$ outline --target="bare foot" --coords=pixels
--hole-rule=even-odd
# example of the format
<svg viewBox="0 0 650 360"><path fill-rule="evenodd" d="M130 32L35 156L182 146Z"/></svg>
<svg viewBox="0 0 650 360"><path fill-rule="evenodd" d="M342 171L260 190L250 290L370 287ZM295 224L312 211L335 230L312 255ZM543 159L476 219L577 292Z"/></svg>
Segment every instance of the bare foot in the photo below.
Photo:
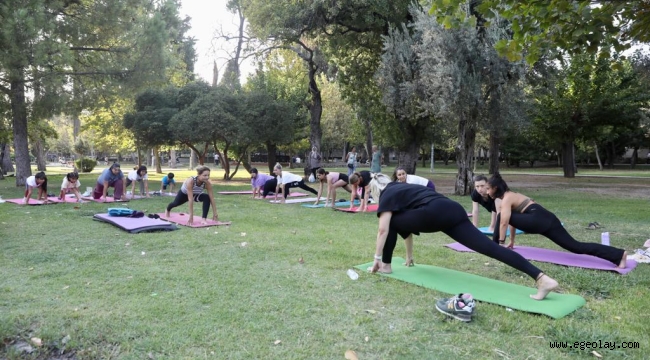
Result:
<svg viewBox="0 0 650 360"><path fill-rule="evenodd" d="M203 218L200 223L202 224L200 225L207 225L207 219L205 219Z"/></svg>
<svg viewBox="0 0 650 360"><path fill-rule="evenodd" d="M536 282L537 287L538 291L536 295L530 295L530 297L536 300L541 300L545 298L551 290L555 289L558 285L557 281L542 273Z"/></svg>
<svg viewBox="0 0 650 360"><path fill-rule="evenodd" d="M626 268L626 265L627 253L628 255L627 251L624 251L622 258L618 266L618 268L622 268L622 269Z"/></svg>
<svg viewBox="0 0 650 360"><path fill-rule="evenodd" d="M377 272L385 274L390 274L392 273L392 269L391 264L388 264L382 263Z"/></svg>

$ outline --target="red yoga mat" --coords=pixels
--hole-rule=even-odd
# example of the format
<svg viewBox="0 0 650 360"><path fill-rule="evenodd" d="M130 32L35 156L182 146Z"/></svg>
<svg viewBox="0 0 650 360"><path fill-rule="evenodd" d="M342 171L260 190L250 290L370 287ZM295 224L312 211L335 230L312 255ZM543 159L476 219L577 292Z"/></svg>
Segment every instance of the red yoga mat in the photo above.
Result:
<svg viewBox="0 0 650 360"><path fill-rule="evenodd" d="M333 210L351 213L355 213L359 212L359 208L357 207L353 207L352 209L348 208L336 208ZM378 208L378 204L368 204L367 207L367 212L376 212Z"/></svg>
<svg viewBox="0 0 650 360"><path fill-rule="evenodd" d="M207 224L201 224L202 218L199 216L195 215L193 221L193 225L188 225L187 222L189 218L189 215L185 213L171 213L168 218L164 213L159 213L156 215L160 216L160 219L168 221L179 225L186 226L194 228L206 227L217 226L231 225L231 222L214 221L211 219L207 219Z"/></svg>

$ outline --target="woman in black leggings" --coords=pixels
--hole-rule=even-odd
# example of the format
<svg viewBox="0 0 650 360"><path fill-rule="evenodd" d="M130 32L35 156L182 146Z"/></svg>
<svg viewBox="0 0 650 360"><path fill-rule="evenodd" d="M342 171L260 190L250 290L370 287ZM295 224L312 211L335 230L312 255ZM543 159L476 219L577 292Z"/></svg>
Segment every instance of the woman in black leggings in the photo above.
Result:
<svg viewBox="0 0 650 360"><path fill-rule="evenodd" d="M379 201L378 215L379 219L379 228L376 244L375 261L370 271L388 273L392 272L391 265L392 254L396 245L398 233L406 241L407 255L407 266L413 266L412 249L412 234L417 235L421 232L430 233L441 231L460 243L475 251L495 259L527 274L536 281L538 292L530 297L540 301L553 289L559 284L517 253L504 248L490 241L486 241L485 236L469 221L465 209L458 203L449 199L427 187L404 183L390 182L390 178L382 174L374 174L370 184L373 198Z"/></svg>
<svg viewBox="0 0 650 360"><path fill-rule="evenodd" d="M205 166L200 166L196 168L197 176L188 178L182 185L173 202L167 205L165 215L169 218L171 209L181 205L189 201L189 214L188 225L193 225L194 207L193 209L194 202L202 202L202 217L201 224L206 224L210 206L213 208L213 220L218 221L218 214L214 199L212 187L210 181L210 169ZM203 192L207 189L207 193Z"/></svg>
<svg viewBox="0 0 650 360"><path fill-rule="evenodd" d="M497 244L505 245L505 234L506 228L509 224L527 233L534 234L540 234L548 238L561 247L573 253L592 255L609 261L621 268L625 268L627 253L621 249L596 243L586 243L577 241L569 234L555 215L523 194L510 191L507 184L497 172L488 181L487 187L488 195L494 199L501 199L501 211L497 218L493 239ZM515 245L512 239L507 247L511 248Z"/></svg>

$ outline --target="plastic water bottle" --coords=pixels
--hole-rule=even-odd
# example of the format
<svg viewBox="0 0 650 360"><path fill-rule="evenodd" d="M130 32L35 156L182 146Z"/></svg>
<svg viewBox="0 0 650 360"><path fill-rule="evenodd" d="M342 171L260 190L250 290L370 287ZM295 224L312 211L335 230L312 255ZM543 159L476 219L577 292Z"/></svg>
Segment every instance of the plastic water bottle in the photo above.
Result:
<svg viewBox="0 0 650 360"><path fill-rule="evenodd" d="M603 232L601 235L601 243L608 246L610 245L610 241L609 232Z"/></svg>
<svg viewBox="0 0 650 360"><path fill-rule="evenodd" d="M347 271L347 275L349 276L351 280L356 280L360 277L359 276L353 269L348 269Z"/></svg>

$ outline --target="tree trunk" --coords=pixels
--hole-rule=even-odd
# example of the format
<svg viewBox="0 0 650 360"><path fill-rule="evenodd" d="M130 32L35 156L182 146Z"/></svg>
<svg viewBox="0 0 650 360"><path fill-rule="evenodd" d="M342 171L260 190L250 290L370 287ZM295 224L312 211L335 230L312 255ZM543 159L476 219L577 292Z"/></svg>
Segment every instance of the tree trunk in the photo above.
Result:
<svg viewBox="0 0 650 360"><path fill-rule="evenodd" d="M595 149L595 153L599 168L602 172L603 169L603 166L599 155L598 146L595 142L594 144Z"/></svg>
<svg viewBox="0 0 650 360"><path fill-rule="evenodd" d="M382 150L384 157L384 165L386 166L390 166L390 149L386 148L383 148Z"/></svg>
<svg viewBox="0 0 650 360"><path fill-rule="evenodd" d="M415 174L417 162L419 151L419 145L413 141L409 141L405 146L400 147L398 151L398 166L403 167L407 174Z"/></svg>
<svg viewBox="0 0 650 360"><path fill-rule="evenodd" d="M171 151L170 149L170 160L169 162L172 169L176 168L176 152L173 148Z"/></svg>
<svg viewBox="0 0 650 360"><path fill-rule="evenodd" d="M37 170L40 171L46 171L46 158L42 139L38 138L34 143L34 151L36 156Z"/></svg>
<svg viewBox="0 0 650 360"><path fill-rule="evenodd" d="M0 180L4 180L4 173L5 173L1 165L3 164L5 156L5 148L6 144L2 143L0 143Z"/></svg>
<svg viewBox="0 0 650 360"><path fill-rule="evenodd" d="M162 174L161 158L159 148L157 145L155 148L154 146L154 156L156 160L156 173L161 174Z"/></svg>
<svg viewBox="0 0 650 360"><path fill-rule="evenodd" d="M633 152L631 159L631 161L630 166L631 164L631 169L635 169L637 163L638 151L639 146L635 146Z"/></svg>
<svg viewBox="0 0 650 360"><path fill-rule="evenodd" d="M562 145L562 161L563 167L564 177L569 178L575 178L575 171L574 162L575 162L573 149L574 145L573 141L568 142L564 142L560 145Z"/></svg>
<svg viewBox="0 0 650 360"><path fill-rule="evenodd" d="M189 165L190 169L192 169L196 167L196 153L198 152L193 149L191 149L191 151L189 161Z"/></svg>
<svg viewBox="0 0 650 360"><path fill-rule="evenodd" d="M6 143L2 144L0 144L0 151L4 151L4 159L3 157L0 163L0 165L1 173L6 174L9 172L14 172L15 170L13 164L11 160L11 153L10 148L11 150L10 144Z"/></svg>
<svg viewBox="0 0 650 360"><path fill-rule="evenodd" d="M498 130L493 130L490 132L489 147L489 155L488 174L494 174L499 171L499 152L500 138Z"/></svg>
<svg viewBox="0 0 650 360"><path fill-rule="evenodd" d="M321 126L322 104L321 94L316 81L316 77L317 67L313 61L308 62L309 68L309 92L311 95L311 101L308 106L310 114L310 143L312 147L316 147L319 151L321 148L322 131Z"/></svg>
<svg viewBox="0 0 650 360"><path fill-rule="evenodd" d="M459 195L465 195L469 194L471 190L470 187L473 177L473 172L472 172L474 157L474 149L476 134L476 130L471 125L467 119L462 119L459 121L458 132L458 143L456 147L456 158L458 169L455 185L454 194Z"/></svg>
<svg viewBox="0 0 650 360"><path fill-rule="evenodd" d="M21 71L20 76L21 80L15 80L11 81L10 101L11 102L14 145L16 168L16 186L24 186L27 177L31 176L31 168L28 144L28 137L27 116L25 96L25 87L22 79L23 75Z"/></svg>
<svg viewBox="0 0 650 360"><path fill-rule="evenodd" d="M271 174L273 174L273 169L277 161L276 160L277 145L276 144L267 142L266 144L267 154L267 161L270 175Z"/></svg>
<svg viewBox="0 0 650 360"><path fill-rule="evenodd" d="M370 118L369 116L365 116L364 122L366 129L366 150L368 155L367 157L371 162L372 160L372 151L373 139L372 128Z"/></svg>

